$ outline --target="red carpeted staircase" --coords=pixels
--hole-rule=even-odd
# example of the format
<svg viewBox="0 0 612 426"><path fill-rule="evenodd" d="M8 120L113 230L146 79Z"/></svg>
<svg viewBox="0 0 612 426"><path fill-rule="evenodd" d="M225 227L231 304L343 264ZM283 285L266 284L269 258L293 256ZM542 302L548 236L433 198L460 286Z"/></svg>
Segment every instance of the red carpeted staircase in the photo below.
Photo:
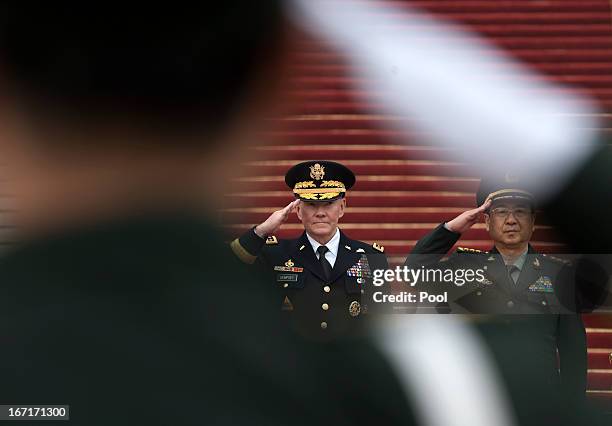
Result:
<svg viewBox="0 0 612 426"><path fill-rule="evenodd" d="M348 196L348 209L342 220L342 228L351 238L383 244L392 263L401 263L416 241L438 224L475 205L474 192L478 185L478 171L454 161L452 150L427 145L427 135L397 131L394 125L397 121L410 122L410 118L386 115L379 106L368 100L352 84L355 80L343 58L310 36L300 34L295 39L290 60L291 79L286 91L290 106L286 115L270 119L265 145L252 147L252 160L243 164L240 192L228 194L227 207L221 214L230 234L234 236L265 219L271 212L289 203L292 198L282 179L286 170L296 162L314 159L337 160L349 166L357 174L357 183ZM397 5L408 3L421 7L440 17L464 24L554 81L567 85L565 90L583 93L597 99L601 108L600 123L603 132L612 136L612 21L609 0L494 1L474 0L452 1L432 0L405 2L386 2ZM589 342L589 395L595 400L612 401L612 321L609 315L585 315ZM543 252L553 253L565 250L549 227L541 223L534 234L534 246ZM479 249L488 249L491 244L481 223L464 235L459 244ZM303 229L294 215L278 233L278 237L296 237ZM390 25L400 27L403 22L390 14ZM491 63L491 72L504 73L503 67Z"/></svg>
<svg viewBox="0 0 612 426"><path fill-rule="evenodd" d="M588 394L591 400L595 403L602 406L606 411L612 412L612 314L591 314L583 316L587 331L588 357Z"/></svg>

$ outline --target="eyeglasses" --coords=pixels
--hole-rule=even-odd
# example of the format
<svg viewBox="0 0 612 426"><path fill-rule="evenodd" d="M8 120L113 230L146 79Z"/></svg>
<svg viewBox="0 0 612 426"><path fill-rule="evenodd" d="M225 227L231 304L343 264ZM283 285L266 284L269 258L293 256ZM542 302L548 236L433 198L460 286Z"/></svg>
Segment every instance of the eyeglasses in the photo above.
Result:
<svg viewBox="0 0 612 426"><path fill-rule="evenodd" d="M511 209L503 207L497 207L499 208L494 208L490 210L490 214L497 219L504 219L508 217L512 213L516 219L521 220L528 218L532 213L531 209L519 207L514 209Z"/></svg>

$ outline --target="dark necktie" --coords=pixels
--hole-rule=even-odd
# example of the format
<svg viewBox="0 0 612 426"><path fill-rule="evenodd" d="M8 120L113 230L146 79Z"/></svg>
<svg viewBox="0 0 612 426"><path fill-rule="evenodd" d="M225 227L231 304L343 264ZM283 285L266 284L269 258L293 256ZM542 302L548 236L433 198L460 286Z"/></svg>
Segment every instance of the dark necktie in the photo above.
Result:
<svg viewBox="0 0 612 426"><path fill-rule="evenodd" d="M507 268L509 275L514 283L515 284L517 283L520 272L519 268L515 265L507 265Z"/></svg>
<svg viewBox="0 0 612 426"><path fill-rule="evenodd" d="M325 257L325 253L329 250L326 246L320 246L316 249L319 255L319 260L321 264L324 274L327 280L329 280L331 276L332 268L331 264L329 262Z"/></svg>

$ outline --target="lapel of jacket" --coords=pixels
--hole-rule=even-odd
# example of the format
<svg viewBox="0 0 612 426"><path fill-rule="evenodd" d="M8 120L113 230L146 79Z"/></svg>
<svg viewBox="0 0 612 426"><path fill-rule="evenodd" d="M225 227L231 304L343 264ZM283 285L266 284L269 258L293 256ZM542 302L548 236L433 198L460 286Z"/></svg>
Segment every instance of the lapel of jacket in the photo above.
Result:
<svg viewBox="0 0 612 426"><path fill-rule="evenodd" d="M295 242L295 244L292 250L292 254L295 259L299 259L304 268L308 269L312 274L318 277L321 281L326 281L322 267L314 252L313 248L308 239L305 231ZM304 247L300 250L303 245Z"/></svg>
<svg viewBox="0 0 612 426"><path fill-rule="evenodd" d="M340 230L340 240L336 260L332 271L331 282L334 282L361 258L361 253L355 253L356 247L354 247L353 241L349 239ZM350 247L350 250L345 247Z"/></svg>
<svg viewBox="0 0 612 426"><path fill-rule="evenodd" d="M485 260L485 265L487 265L487 272L493 283L501 290L509 294L513 292L515 286L510 277L502 256L495 246L489 252Z"/></svg>
<svg viewBox="0 0 612 426"><path fill-rule="evenodd" d="M529 245L527 255L522 269L520 273L519 278L516 285L516 290L519 292L524 292L526 288L530 285L534 283L541 274L542 262L538 253Z"/></svg>

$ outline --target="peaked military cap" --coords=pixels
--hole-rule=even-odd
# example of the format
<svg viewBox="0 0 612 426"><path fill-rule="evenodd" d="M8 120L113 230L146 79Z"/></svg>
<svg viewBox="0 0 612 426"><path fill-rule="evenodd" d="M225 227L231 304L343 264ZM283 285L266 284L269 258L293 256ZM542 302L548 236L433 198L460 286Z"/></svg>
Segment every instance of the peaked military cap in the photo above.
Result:
<svg viewBox="0 0 612 426"><path fill-rule="evenodd" d="M530 184L509 173L504 174L506 175L493 177L482 177L476 196L477 205L480 206L490 199L494 202L504 200L524 201L535 208L536 200L534 193L530 188Z"/></svg>
<svg viewBox="0 0 612 426"><path fill-rule="evenodd" d="M285 182L292 190L296 198L309 202L320 202L337 200L344 197L347 190L353 186L356 180L354 173L344 165L333 161L308 161L297 164L288 171L285 177Z"/></svg>

